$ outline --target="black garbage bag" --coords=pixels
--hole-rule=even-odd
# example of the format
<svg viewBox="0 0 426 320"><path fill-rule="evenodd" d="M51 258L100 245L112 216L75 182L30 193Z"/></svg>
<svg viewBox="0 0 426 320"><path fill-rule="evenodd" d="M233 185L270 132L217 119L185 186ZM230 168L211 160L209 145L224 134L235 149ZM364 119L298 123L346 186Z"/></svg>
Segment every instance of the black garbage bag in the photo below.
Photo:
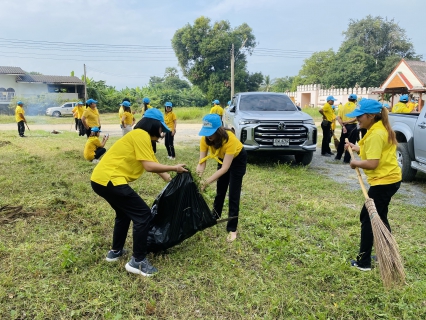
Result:
<svg viewBox="0 0 426 320"><path fill-rule="evenodd" d="M151 209L153 215L152 226L149 232L147 242L148 252L157 252L175 246L193 235L197 232L216 224L216 218L212 215L211 211L199 191L190 173L186 172L175 176L168 184L157 197Z"/></svg>

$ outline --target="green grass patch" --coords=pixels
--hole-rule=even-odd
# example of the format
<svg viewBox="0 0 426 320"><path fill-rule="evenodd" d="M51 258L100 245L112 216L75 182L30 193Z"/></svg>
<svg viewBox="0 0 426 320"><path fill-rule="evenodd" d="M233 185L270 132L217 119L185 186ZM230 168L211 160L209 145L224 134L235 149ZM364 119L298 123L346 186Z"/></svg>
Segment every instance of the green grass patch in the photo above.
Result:
<svg viewBox="0 0 426 320"><path fill-rule="evenodd" d="M425 228L424 209L405 204L400 196L392 200L389 215L390 221L404 259L407 272L407 285L399 289L383 290L377 268L364 273L349 267L348 260L355 257L359 242L359 212L363 202L361 192L353 192L307 168L292 165L277 158L250 158L247 173L244 179L238 240L231 244L227 243L225 225L213 226L163 253L149 256L150 260L160 271L155 277L146 278L127 273L124 268L127 259L114 263L106 263L105 257L111 243L114 213L108 204L91 190L89 179L94 166L83 159L84 138L67 133L42 137L17 138L15 132L1 131L0 136L0 205L22 205L29 216L20 216L0 225L0 319L319 319L424 319L426 315L426 272L424 232ZM146 173L131 185L149 205L164 186L164 182L155 174ZM197 145L176 145L177 161L195 169L198 157ZM161 163L174 163L167 159L165 147L160 145L156 154ZM213 186L205 192L205 199L212 205L215 190ZM209 160L205 174L214 173L215 164ZM133 246L130 231L126 248ZM108 147L119 138L111 137Z"/></svg>

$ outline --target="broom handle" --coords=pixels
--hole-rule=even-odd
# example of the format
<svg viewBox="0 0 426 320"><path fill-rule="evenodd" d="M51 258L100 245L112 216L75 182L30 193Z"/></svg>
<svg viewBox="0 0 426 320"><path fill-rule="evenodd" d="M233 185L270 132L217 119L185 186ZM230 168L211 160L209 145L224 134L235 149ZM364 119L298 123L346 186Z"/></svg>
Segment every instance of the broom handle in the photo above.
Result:
<svg viewBox="0 0 426 320"><path fill-rule="evenodd" d="M369 199L369 197L366 189L360 172L358 167L355 168L360 185L365 198L365 199ZM350 146L347 149L350 154L352 160L355 160L353 152ZM349 142L348 138L345 138L345 142L349 144Z"/></svg>

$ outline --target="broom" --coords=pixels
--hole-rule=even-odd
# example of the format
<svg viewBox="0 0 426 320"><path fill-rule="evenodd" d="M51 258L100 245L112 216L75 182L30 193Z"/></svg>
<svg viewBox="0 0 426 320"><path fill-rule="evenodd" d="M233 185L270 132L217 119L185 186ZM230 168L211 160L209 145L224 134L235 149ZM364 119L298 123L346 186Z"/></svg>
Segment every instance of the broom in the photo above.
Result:
<svg viewBox="0 0 426 320"><path fill-rule="evenodd" d="M338 147L340 142L339 140L334 133L333 131L333 137L334 145L336 149L337 151L338 149Z"/></svg>
<svg viewBox="0 0 426 320"><path fill-rule="evenodd" d="M388 288L394 285L404 284L405 280L405 273L402 259L400 255L398 246L393 236L386 226L385 226L377 212L373 199L369 198L368 194L364 185L362 177L358 168L355 168L362 191L366 200L365 205L369 214L374 238L374 247L377 257L380 273L384 286ZM352 160L354 160L354 156L351 147L347 148L351 156ZM349 144L347 137L344 141Z"/></svg>

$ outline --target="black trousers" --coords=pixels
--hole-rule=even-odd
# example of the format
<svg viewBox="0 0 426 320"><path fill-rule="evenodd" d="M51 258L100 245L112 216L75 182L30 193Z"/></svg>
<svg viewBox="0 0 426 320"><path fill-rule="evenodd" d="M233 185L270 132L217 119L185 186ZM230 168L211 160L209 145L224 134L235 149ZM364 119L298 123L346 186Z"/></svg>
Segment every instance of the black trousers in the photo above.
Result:
<svg viewBox="0 0 426 320"><path fill-rule="evenodd" d="M85 127L85 134L87 137L88 139L91 133L91 128L90 126L87 130Z"/></svg>
<svg viewBox="0 0 426 320"><path fill-rule="evenodd" d="M85 131L86 131L84 127L83 123L81 119L78 119L78 124L79 136L83 136L85 135Z"/></svg>
<svg viewBox="0 0 426 320"><path fill-rule="evenodd" d="M75 120L75 130L79 130L79 119L78 118L74 118Z"/></svg>
<svg viewBox="0 0 426 320"><path fill-rule="evenodd" d="M225 198L229 185L229 206L228 217L238 217L227 222L227 232L234 232L237 230L240 200L243 176L246 174L247 154L243 148L239 155L233 159L232 163L228 171L217 180L217 188L216 195L213 206L213 211L220 219L222 212ZM218 163L218 170L223 166Z"/></svg>
<svg viewBox="0 0 426 320"><path fill-rule="evenodd" d="M344 150L345 143L345 139L348 138L348 139L351 143L356 144L357 140L357 138L359 135L358 131L357 126L356 124L349 124L345 125L347 132L343 134L343 128L340 137L340 141L337 149L337 153L335 157L336 160L340 160L343 154L344 153L345 153L343 162L344 161L345 163L349 163L351 159L349 152Z"/></svg>
<svg viewBox="0 0 426 320"><path fill-rule="evenodd" d="M106 151L106 149L102 147L100 147L96 149L95 152L95 158L93 159L99 159Z"/></svg>
<svg viewBox="0 0 426 320"><path fill-rule="evenodd" d="M165 144L168 154L168 156L175 158L174 140L174 137L171 132L167 132L165 136Z"/></svg>
<svg viewBox="0 0 426 320"><path fill-rule="evenodd" d="M94 192L105 199L115 211L116 215L113 235L112 250L120 250L124 247L131 220L133 223L133 255L137 261L144 259L147 253L147 238L150 225L152 218L151 210L142 199L128 184L115 186L110 181L106 187L91 181L91 185Z"/></svg>
<svg viewBox="0 0 426 320"><path fill-rule="evenodd" d="M329 145L331 141L332 134L331 129L331 121L330 123L329 121L327 125L323 125L324 120L321 124L321 126L323 133L323 137L321 149L321 154L323 155L329 153L331 153L331 149Z"/></svg>
<svg viewBox="0 0 426 320"><path fill-rule="evenodd" d="M360 250L357 259L358 265L362 267L371 267L371 255L374 239L369 214L364 204L360 214L361 232ZM383 222L390 232L391 230L387 217L388 213L388 206L391 200L392 196L396 193L400 186L401 182L391 184L383 185L371 186L368 192L369 197L373 199L378 213Z"/></svg>
<svg viewBox="0 0 426 320"><path fill-rule="evenodd" d="M25 124L23 120L21 122L20 120L17 124L18 128L18 132L20 136L24 136L25 128Z"/></svg>

